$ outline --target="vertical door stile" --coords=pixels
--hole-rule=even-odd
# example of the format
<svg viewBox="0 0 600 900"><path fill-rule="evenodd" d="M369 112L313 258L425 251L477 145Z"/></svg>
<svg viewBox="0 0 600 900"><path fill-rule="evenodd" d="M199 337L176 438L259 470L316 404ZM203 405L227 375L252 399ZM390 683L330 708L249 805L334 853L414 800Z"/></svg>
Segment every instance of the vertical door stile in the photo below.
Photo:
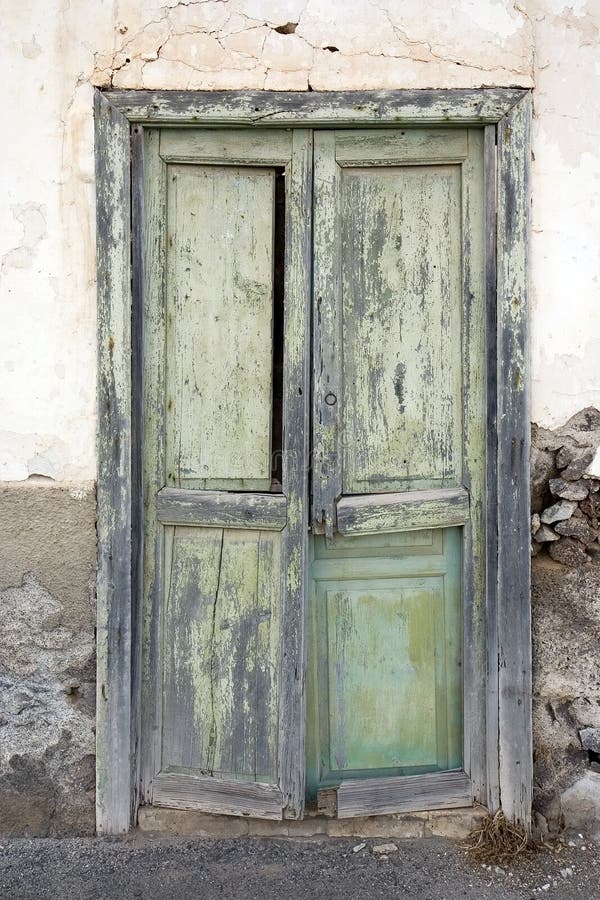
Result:
<svg viewBox="0 0 600 900"><path fill-rule="evenodd" d="M159 154L160 130L144 128L143 176L145 201L144 206L143 253L144 263L142 340L144 364L143 383L142 470L143 531L143 587L142 637L145 651L142 655L141 798L144 803L152 803L155 761L160 758L161 716L162 706L160 671L162 664L162 627L163 531L156 516L156 486L165 484L165 414L163 398L165 373L166 314L165 307L165 276L164 262L166 243L166 166Z"/></svg>
<svg viewBox="0 0 600 900"><path fill-rule="evenodd" d="M288 517L283 542L283 622L281 668L281 696L279 746L279 776L283 794L284 816L290 818L301 818L304 810L305 784L305 734L306 598L307 586L309 419L310 388L309 369L310 299L312 240L309 212L312 204L312 132L307 129L293 130L291 162L287 172L285 270L283 432L284 438L283 487L288 503Z"/></svg>
<svg viewBox="0 0 600 900"><path fill-rule="evenodd" d="M486 799L486 747L485 702L485 681L480 674L486 671L486 530L485 498L486 494L486 413L487 391L486 377L485 240L484 137L483 129L468 129L468 154L462 165L462 260L463 278L462 289L463 305L462 324L463 388L463 482L470 495L470 518L463 532L464 684L464 716L470 727L465 732L464 765L472 780L474 795L484 803Z"/></svg>
<svg viewBox="0 0 600 900"><path fill-rule="evenodd" d="M340 251L341 241L339 213L340 193L340 171L335 158L335 132L315 132L314 141L314 245L313 302L314 306L313 349L314 382L313 389L312 523L316 532L324 531L329 540L336 526L336 503L342 492L340 412L342 399L342 376Z"/></svg>

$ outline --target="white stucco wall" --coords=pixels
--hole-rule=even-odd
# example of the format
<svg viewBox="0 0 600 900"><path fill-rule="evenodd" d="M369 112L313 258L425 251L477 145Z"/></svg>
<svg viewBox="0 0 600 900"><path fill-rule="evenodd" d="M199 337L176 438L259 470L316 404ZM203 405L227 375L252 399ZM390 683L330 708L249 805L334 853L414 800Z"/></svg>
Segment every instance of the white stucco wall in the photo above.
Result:
<svg viewBox="0 0 600 900"><path fill-rule="evenodd" d="M0 479L19 480L33 475L84 480L95 478L95 283L92 85L139 88L303 90L505 86L535 87L532 264L533 308L533 419L550 428L588 404L600 405L600 117L597 88L600 73L600 0L521 0L455 0L450 8L446 0L414 0L208 0L187 3L164 0L33 0L23 3L1 0L3 26L0 42L5 78L1 174L4 202L0 207L0 294L2 302L2 352L0 360Z"/></svg>

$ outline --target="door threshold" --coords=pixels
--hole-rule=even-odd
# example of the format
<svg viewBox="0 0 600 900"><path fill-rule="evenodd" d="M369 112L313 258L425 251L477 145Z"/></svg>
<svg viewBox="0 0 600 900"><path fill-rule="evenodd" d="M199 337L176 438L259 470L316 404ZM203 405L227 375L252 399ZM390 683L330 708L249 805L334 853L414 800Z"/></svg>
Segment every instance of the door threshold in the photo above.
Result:
<svg viewBox="0 0 600 900"><path fill-rule="evenodd" d="M461 808L446 809L343 819L335 819L311 813L304 820L287 820L279 821L211 814L193 810L178 810L148 806L140 807L138 814L138 830L144 833L154 833L172 836L203 838L262 837L301 839L349 838L383 839L417 839L433 837L462 840L487 816L487 809L478 805Z"/></svg>

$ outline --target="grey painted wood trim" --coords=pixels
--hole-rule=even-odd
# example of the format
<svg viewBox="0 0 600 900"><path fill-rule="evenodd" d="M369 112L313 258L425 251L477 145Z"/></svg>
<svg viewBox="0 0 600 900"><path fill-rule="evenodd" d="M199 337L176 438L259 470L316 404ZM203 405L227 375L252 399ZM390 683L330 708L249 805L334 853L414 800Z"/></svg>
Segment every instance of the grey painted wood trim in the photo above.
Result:
<svg viewBox="0 0 600 900"><path fill-rule="evenodd" d="M338 818L422 811L435 809L467 807L473 805L473 798L470 778L463 772L459 770L412 776L344 781L337 790L337 812Z"/></svg>
<svg viewBox="0 0 600 900"><path fill-rule="evenodd" d="M244 782L174 773L159 773L154 780L153 805L179 809L202 810L206 812L229 815L254 817L280 820L282 816L283 795L277 785Z"/></svg>
<svg viewBox="0 0 600 900"><path fill-rule="evenodd" d="M159 523L173 525L199 525L224 528L239 528L281 531L287 524L287 497L279 494L263 494L189 490L173 488L163 488L157 494L157 514Z"/></svg>
<svg viewBox="0 0 600 900"><path fill-rule="evenodd" d="M500 807L500 795L498 761L499 746L498 715L498 637L497 614L498 560L498 529L497 404L498 374L497 351L497 305L496 300L497 278L496 255L496 184L497 174L496 151L496 125L485 126L484 143L484 168L486 201L485 212L486 324L487 381L486 488L486 654L487 660L486 683L486 745L485 749L486 767L486 804L492 813Z"/></svg>
<svg viewBox="0 0 600 900"><path fill-rule="evenodd" d="M530 589L530 508L529 475L530 434L528 244L530 197L530 165L531 95L526 95L498 125L497 272L497 341L499 370L497 399L498 479L498 578L497 601L498 653L499 762L500 801L503 811L509 820L530 826L532 796L531 632Z"/></svg>
<svg viewBox="0 0 600 900"><path fill-rule="evenodd" d="M337 502L337 513L338 531L344 535L378 533L465 525L469 520L469 493L463 486L453 488L446 488L379 495L362 495L343 497Z"/></svg>
<svg viewBox="0 0 600 900"><path fill-rule="evenodd" d="M131 368L130 164L129 123L125 117L98 92L94 95L95 118L98 304L99 360L98 379L98 412L99 416L97 513L98 553L97 597L97 728L96 796L97 828L100 833L124 833L130 828L133 797L132 775L131 608L131 532L132 512L131 489Z"/></svg>
<svg viewBox="0 0 600 900"><path fill-rule="evenodd" d="M288 520L282 543L283 578L282 638L279 723L279 782L283 795L284 818L302 818L305 804L305 748L306 696L305 691L308 546L308 476L310 383L309 379L310 349L309 339L312 242L312 221L308 213L312 205L312 134L308 129L296 128L293 133L291 161L286 171L285 235L295 235L293 240L286 240L284 271L284 364L282 418L283 430L283 457L282 461L283 491L288 501Z"/></svg>
<svg viewBox="0 0 600 900"><path fill-rule="evenodd" d="M105 97L132 122L163 124L259 125L290 125L334 127L386 124L396 126L406 124L485 124L498 122L524 96L525 90L516 88L488 88L480 90L432 90L345 92L302 92L222 91L211 92L169 91L108 91Z"/></svg>
<svg viewBox="0 0 600 900"><path fill-rule="evenodd" d="M132 334L131 373L132 384L131 397L131 522L132 559L131 568L131 689L132 755L131 766L132 788L132 821L135 821L140 800L141 768L141 756L140 749L142 718L142 706L143 586L144 543L143 534L143 393L134 389L133 385L142 384L143 362L143 336L142 332L144 265L143 241L144 237L143 220L144 197L143 192L143 128L135 125L131 130L131 263L132 304L131 327Z"/></svg>

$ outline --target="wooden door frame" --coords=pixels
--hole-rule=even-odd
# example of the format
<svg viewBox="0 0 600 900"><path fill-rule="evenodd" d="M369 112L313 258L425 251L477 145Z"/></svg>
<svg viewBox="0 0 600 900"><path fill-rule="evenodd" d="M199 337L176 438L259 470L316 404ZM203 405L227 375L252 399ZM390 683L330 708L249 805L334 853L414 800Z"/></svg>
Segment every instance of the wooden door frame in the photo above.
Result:
<svg viewBox="0 0 600 900"><path fill-rule="evenodd" d="M136 821L139 779L140 657L140 604L136 589L140 562L141 497L139 489L139 393L131 389L140 375L139 334L132 332L132 313L139 305L139 278L133 278L132 256L141 261L140 235L132 232L132 212L141 201L139 186L131 180L131 161L144 126L201 126L337 128L447 125L482 126L485 130L487 363L487 593L480 601L479 629L468 636L474 653L486 661L485 704L478 727L483 733L486 760L472 777L480 800L493 811L501 807L508 819L530 828L532 793L531 659L529 516L529 458L530 436L528 246L530 174L531 93L521 89L479 89L331 93L126 91L95 92L98 319L98 434L97 721L97 830L105 834L125 833Z"/></svg>

